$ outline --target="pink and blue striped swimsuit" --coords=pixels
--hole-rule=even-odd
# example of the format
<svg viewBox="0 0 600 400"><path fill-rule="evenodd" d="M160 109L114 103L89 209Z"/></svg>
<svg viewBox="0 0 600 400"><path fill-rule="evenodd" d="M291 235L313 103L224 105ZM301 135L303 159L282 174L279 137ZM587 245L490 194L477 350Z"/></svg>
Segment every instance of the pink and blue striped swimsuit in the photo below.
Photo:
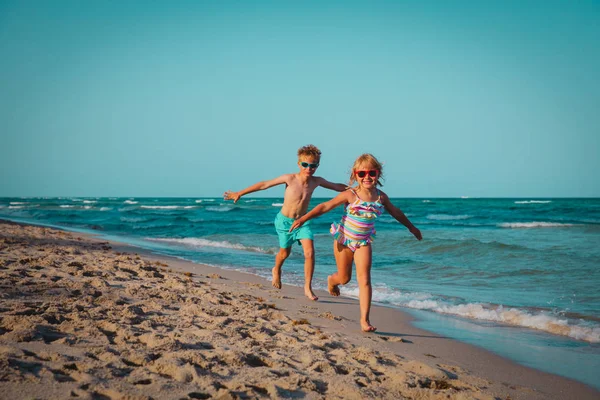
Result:
<svg viewBox="0 0 600 400"><path fill-rule="evenodd" d="M374 224L376 218L382 214L384 207L380 200L380 196L375 202L367 202L360 199L354 190L350 189L356 196L356 200L352 203L348 203L345 208L345 214L342 218L340 224L334 223L331 226L330 232L334 237L337 242L350 248L353 252L359 247L370 244L376 235Z"/></svg>

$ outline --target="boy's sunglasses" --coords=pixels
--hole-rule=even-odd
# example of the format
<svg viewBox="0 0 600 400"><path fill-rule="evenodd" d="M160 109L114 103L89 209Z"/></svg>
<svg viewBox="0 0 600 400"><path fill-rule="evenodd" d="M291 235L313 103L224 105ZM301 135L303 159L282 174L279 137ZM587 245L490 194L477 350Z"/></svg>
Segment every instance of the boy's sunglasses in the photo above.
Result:
<svg viewBox="0 0 600 400"><path fill-rule="evenodd" d="M310 168L315 169L319 167L319 163L312 163L302 162L299 164L303 167L301 168Z"/></svg>
<svg viewBox="0 0 600 400"><path fill-rule="evenodd" d="M379 173L379 171L377 170L356 170L355 172L358 177L360 178L364 178L367 174L371 177L377 177Z"/></svg>

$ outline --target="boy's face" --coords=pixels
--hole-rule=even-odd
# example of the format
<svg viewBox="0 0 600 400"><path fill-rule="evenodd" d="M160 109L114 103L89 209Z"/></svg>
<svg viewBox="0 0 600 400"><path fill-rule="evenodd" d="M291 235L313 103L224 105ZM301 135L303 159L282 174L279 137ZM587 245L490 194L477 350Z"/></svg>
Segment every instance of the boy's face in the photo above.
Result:
<svg viewBox="0 0 600 400"><path fill-rule="evenodd" d="M319 165L320 160L318 157L310 156L300 156L298 163L300 171L300 174L308 176L313 176L317 169Z"/></svg>

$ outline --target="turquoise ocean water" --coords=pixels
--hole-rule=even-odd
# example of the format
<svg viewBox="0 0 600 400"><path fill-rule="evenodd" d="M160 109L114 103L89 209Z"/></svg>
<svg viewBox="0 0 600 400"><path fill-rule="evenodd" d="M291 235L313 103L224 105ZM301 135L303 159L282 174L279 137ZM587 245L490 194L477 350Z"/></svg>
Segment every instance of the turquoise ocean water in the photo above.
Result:
<svg viewBox="0 0 600 400"><path fill-rule="evenodd" d="M418 317L418 326L483 347L532 367L574 378L599 388L600 346L600 199L484 199L470 198L448 199L392 199L422 231L425 240L419 242L386 213L377 222L372 275L375 302L402 308ZM278 244L272 222L282 204L282 198L243 198L236 204L217 198L0 198L0 218L81 230L192 261L252 273L269 278ZM316 289L326 289L326 276L335 270L329 225L341 217L341 207L313 221L317 259L314 283ZM296 246L284 266L283 281L288 284L303 285L303 258L300 246ZM343 295L357 297L358 289L354 279L341 290ZM323 200L313 199L311 208Z"/></svg>

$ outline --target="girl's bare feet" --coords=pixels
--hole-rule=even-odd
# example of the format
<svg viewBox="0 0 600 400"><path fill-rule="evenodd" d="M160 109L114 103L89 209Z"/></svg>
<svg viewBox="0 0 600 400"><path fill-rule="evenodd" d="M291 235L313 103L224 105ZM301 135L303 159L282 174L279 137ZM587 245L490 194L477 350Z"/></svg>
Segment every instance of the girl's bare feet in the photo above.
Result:
<svg viewBox="0 0 600 400"><path fill-rule="evenodd" d="M371 325L370 322L366 321L367 322L361 322L361 328L363 332L374 332L378 329L377 328Z"/></svg>
<svg viewBox="0 0 600 400"><path fill-rule="evenodd" d="M281 281L281 268L274 267L272 270L272 286L278 289L281 289L282 286Z"/></svg>
<svg viewBox="0 0 600 400"><path fill-rule="evenodd" d="M340 296L340 290L338 286L339 285L333 285L331 282L331 276L328 276L327 280L328 284L328 290L331 295L336 297L339 296Z"/></svg>
<svg viewBox="0 0 600 400"><path fill-rule="evenodd" d="M318 296L315 295L310 287L309 288L305 287L304 290L306 298L307 297L311 300L315 301L318 300Z"/></svg>

